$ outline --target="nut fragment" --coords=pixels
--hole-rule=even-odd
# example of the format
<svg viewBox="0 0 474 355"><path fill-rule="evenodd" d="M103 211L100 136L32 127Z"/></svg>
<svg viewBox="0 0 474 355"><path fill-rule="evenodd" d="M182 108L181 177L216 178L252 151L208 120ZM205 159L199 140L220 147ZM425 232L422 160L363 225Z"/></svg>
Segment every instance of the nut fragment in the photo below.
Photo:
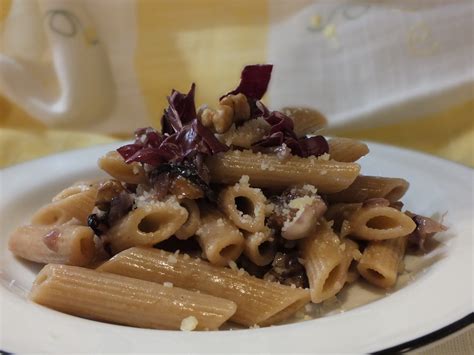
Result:
<svg viewBox="0 0 474 355"><path fill-rule="evenodd" d="M208 108L204 109L201 115L201 122L204 126L209 128L218 133L224 133L232 126L233 120L233 108L225 105L219 105L216 110Z"/></svg>
<svg viewBox="0 0 474 355"><path fill-rule="evenodd" d="M233 117L233 121L236 122L248 120L250 117L250 107L247 100L246 96L240 93L236 95L228 95L220 100L220 105L225 105L233 108L234 113Z"/></svg>
<svg viewBox="0 0 474 355"><path fill-rule="evenodd" d="M234 122L248 120L250 117L250 107L245 96L240 93L236 95L228 95L222 99L216 109L206 108L201 112L200 117L201 122L204 126L213 130L214 132L222 134L228 131Z"/></svg>

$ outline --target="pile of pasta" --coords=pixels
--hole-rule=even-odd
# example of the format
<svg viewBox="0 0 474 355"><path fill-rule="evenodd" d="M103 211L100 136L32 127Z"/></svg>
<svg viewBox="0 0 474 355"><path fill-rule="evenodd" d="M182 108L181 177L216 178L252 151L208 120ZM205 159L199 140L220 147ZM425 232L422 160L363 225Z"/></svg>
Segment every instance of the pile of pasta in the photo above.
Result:
<svg viewBox="0 0 474 355"><path fill-rule="evenodd" d="M310 302L318 304L332 298L360 275L367 282L385 289L394 287L409 242L422 248L426 240L447 227L431 219L404 211L400 199L410 186L405 179L360 175L360 166L355 162L369 152L367 144L351 139L314 136L325 124L325 118L313 110L288 108L280 112L271 112L260 102L269 81L269 66L250 66L243 70L240 87L221 98L217 109L206 107L196 110L194 106L194 84L187 95L173 91L169 99L170 104L164 115L161 132L151 128L137 130L135 142L108 153L98 160L99 167L111 176L107 179L77 183L63 190L34 214L29 225L18 227L10 237L9 248L17 256L46 265L38 275L29 296L35 302L63 312L91 319L146 328L193 330L214 330L229 322L248 327L273 325L283 322Z"/></svg>

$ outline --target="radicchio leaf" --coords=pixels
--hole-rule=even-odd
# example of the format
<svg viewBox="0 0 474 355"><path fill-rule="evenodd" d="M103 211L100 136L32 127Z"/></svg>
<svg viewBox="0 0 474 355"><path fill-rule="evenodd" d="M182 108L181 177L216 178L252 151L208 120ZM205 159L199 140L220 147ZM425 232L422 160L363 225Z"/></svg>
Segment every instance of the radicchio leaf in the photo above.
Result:
<svg viewBox="0 0 474 355"><path fill-rule="evenodd" d="M416 225L416 229L408 236L408 242L413 245L417 246L420 250L425 250L425 242L439 232L446 231L448 228L441 223L434 220L428 217L423 216L419 215L406 211L405 214L409 216L414 221Z"/></svg>
<svg viewBox="0 0 474 355"><path fill-rule="evenodd" d="M241 74L241 80L239 86L234 90L221 97L220 99L228 95L241 93L245 95L248 99L260 100L264 95L267 89L271 76L273 65L267 64L261 65L251 65L245 66Z"/></svg>
<svg viewBox="0 0 474 355"><path fill-rule="evenodd" d="M136 138L134 143L120 147L117 150L125 160L126 163L138 162L148 164L154 166L169 162L180 162L199 153L206 155L211 155L228 150L227 146L218 141L214 135L195 118L190 123L184 126L176 133L169 135L167 134L163 135L152 128L140 129L136 131Z"/></svg>
<svg viewBox="0 0 474 355"><path fill-rule="evenodd" d="M194 98L195 92L195 84L193 83L188 93L184 94L173 89L171 94L168 98L169 107L164 112L162 119L162 133L172 134L181 130L183 126L189 123L197 117Z"/></svg>
<svg viewBox="0 0 474 355"><path fill-rule="evenodd" d="M262 65L251 65L244 67L244 68L241 74L241 80L239 86L235 89L222 96L220 100L228 95L233 95L241 93L246 96L248 102L250 107L250 117L251 119L262 116L265 116L269 114L268 109L259 101L264 95L268 87L271 76L273 65L267 64Z"/></svg>
<svg viewBox="0 0 474 355"><path fill-rule="evenodd" d="M329 152L329 147L326 139L322 136L306 137L298 138L294 132L293 120L282 113L277 111L273 111L268 116L264 117L266 121L271 126L270 131L263 139L253 144L251 148L255 151L264 151L271 147L279 147L284 144L291 149L292 154L297 155L301 157L318 156Z"/></svg>

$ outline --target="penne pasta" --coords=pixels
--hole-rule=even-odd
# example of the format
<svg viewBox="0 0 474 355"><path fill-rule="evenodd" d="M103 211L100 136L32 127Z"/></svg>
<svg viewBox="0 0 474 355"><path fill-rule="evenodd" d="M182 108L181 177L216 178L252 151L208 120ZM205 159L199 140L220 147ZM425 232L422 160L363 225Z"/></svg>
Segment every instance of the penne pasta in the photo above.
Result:
<svg viewBox="0 0 474 355"><path fill-rule="evenodd" d="M137 163L127 164L117 151L109 151L105 156L101 157L98 161L98 166L103 170L116 179L122 181L126 183L133 184L147 183L147 178L144 169L141 165Z"/></svg>
<svg viewBox="0 0 474 355"><path fill-rule="evenodd" d="M262 118L259 118L247 121L238 127L232 126L230 130L223 134L217 136L219 140L229 146L234 146L243 148L250 149L253 144L260 140L268 133L270 129L270 125Z"/></svg>
<svg viewBox="0 0 474 355"><path fill-rule="evenodd" d="M69 224L67 225L51 226L33 225L18 227L11 235L9 241L9 249L16 255L31 261L42 263L52 263L82 266L89 264L95 256L94 232L88 227Z"/></svg>
<svg viewBox="0 0 474 355"><path fill-rule="evenodd" d="M313 185L322 193L334 193L347 188L357 178L360 168L359 164L352 163L346 163L320 159L314 157L304 158L292 156L285 160L281 160L275 155L256 153L249 151L230 151L209 157L206 161L211 173L211 181L228 184L237 183L243 175L249 176L251 185L256 187L267 188L284 188L290 185L307 184Z"/></svg>
<svg viewBox="0 0 474 355"><path fill-rule="evenodd" d="M351 239L344 238L342 244L341 242L343 252L344 254L343 259L341 265L341 282L347 283L352 282L354 277L350 274L350 268L353 260L359 260L361 256L359 249L359 245Z"/></svg>
<svg viewBox="0 0 474 355"><path fill-rule="evenodd" d="M356 211L348 218L350 235L359 239L370 240L382 240L396 238L408 235L415 230L416 226L415 222L408 216L404 213L392 207L378 206L374 206L372 207L362 207Z"/></svg>
<svg viewBox="0 0 474 355"><path fill-rule="evenodd" d="M229 318L235 313L236 307L234 302L208 295L189 291L176 287L166 287L159 284L78 267L49 264L38 275L29 296L31 300L37 303L59 311L91 319L145 328L175 329L192 330L183 328L186 319L192 317L194 329L217 329Z"/></svg>
<svg viewBox="0 0 474 355"><path fill-rule="evenodd" d="M244 247L244 239L242 234L236 226L217 210L205 206L201 211L201 224L199 228L196 232L197 239L202 249L204 255L212 264L224 266L228 265L229 261L236 260L242 252Z"/></svg>
<svg viewBox="0 0 474 355"><path fill-rule="evenodd" d="M255 232L263 230L265 221L265 212L266 198L260 189L250 187L248 184L234 184L236 185L225 188L220 192L218 200L220 209L237 227L250 232Z"/></svg>
<svg viewBox="0 0 474 355"><path fill-rule="evenodd" d="M309 302L309 293L303 289L293 288L255 278L245 273L227 268L219 267L198 259L187 257L187 255L170 253L160 250L149 248L131 248L117 255L98 268L99 271L114 273L126 276L160 283L165 282L172 282L175 286L184 287L233 301L237 304L237 310L230 320L236 323L248 326L258 325L263 326L277 323L285 319Z"/></svg>
<svg viewBox="0 0 474 355"><path fill-rule="evenodd" d="M270 228L266 227L261 231L253 233L245 233L244 255L252 262L258 266L264 266L269 264L273 261L276 251L276 241L274 237L273 232Z"/></svg>
<svg viewBox="0 0 474 355"><path fill-rule="evenodd" d="M375 198L384 198L391 202L398 201L406 192L408 190L409 184L406 180L399 178L378 177L372 176L361 176L363 175L357 177L353 183L346 189L336 193L328 195L328 200L331 202L345 202L352 203L363 202L368 199Z"/></svg>
<svg viewBox="0 0 474 355"><path fill-rule="evenodd" d="M318 111L314 109L307 108L293 107L286 107L282 109L282 112L293 120L294 127L294 131L297 137L302 137L308 135L314 134L323 128L327 125L327 119Z"/></svg>
<svg viewBox="0 0 474 355"><path fill-rule="evenodd" d="M299 242L299 250L304 263L310 287L311 300L315 303L320 303L327 299L332 297L338 293L343 287L347 277L347 273L350 263L348 263L346 255L344 251L346 244L342 243L339 238L332 230L328 223L322 222L317 230L310 237L303 239Z"/></svg>
<svg viewBox="0 0 474 355"><path fill-rule="evenodd" d="M333 138L328 140L329 149L329 153L332 159L342 162L354 162L358 160L369 153L369 149L367 145L360 141L354 139L348 138L341 138Z"/></svg>
<svg viewBox="0 0 474 355"><path fill-rule="evenodd" d="M372 241L366 247L358 264L357 269L362 277L372 284L379 287L385 288L389 288L395 285L398 275L399 265L404 256L407 242L407 236L381 241Z"/></svg>
<svg viewBox="0 0 474 355"><path fill-rule="evenodd" d="M63 199L81 192L88 190L92 188L96 188L98 184L97 181L81 182L83 181L76 183L64 189L52 198L52 202L56 202Z"/></svg>
<svg viewBox="0 0 474 355"><path fill-rule="evenodd" d="M151 246L168 238L181 228L188 218L188 213L186 209L182 207L175 198L169 198L168 200L151 202L130 212L115 224L107 233L106 239L114 253L118 252L133 246Z"/></svg>
<svg viewBox="0 0 474 355"><path fill-rule="evenodd" d="M86 190L75 193L44 206L34 214L31 220L31 224L44 225L58 225L63 224L75 218L80 224L87 224L87 219L94 208L98 190L94 188L91 188Z"/></svg>
<svg viewBox="0 0 474 355"><path fill-rule="evenodd" d="M194 200L188 199L184 199L179 202L181 206L187 210L188 214L187 220L184 223L175 233L175 235L178 239L185 240L189 238L194 235L199 227L200 223L200 213L199 208L197 204Z"/></svg>

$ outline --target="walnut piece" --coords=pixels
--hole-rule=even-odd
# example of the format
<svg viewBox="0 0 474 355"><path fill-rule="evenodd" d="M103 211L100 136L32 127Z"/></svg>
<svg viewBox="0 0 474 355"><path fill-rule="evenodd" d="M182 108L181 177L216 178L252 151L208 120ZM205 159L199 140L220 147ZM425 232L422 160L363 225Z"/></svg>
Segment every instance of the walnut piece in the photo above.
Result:
<svg viewBox="0 0 474 355"><path fill-rule="evenodd" d="M228 95L222 99L216 109L206 108L200 113L200 120L203 125L220 134L227 132L234 122L246 120L250 119L250 107L245 96L240 93L236 95Z"/></svg>

